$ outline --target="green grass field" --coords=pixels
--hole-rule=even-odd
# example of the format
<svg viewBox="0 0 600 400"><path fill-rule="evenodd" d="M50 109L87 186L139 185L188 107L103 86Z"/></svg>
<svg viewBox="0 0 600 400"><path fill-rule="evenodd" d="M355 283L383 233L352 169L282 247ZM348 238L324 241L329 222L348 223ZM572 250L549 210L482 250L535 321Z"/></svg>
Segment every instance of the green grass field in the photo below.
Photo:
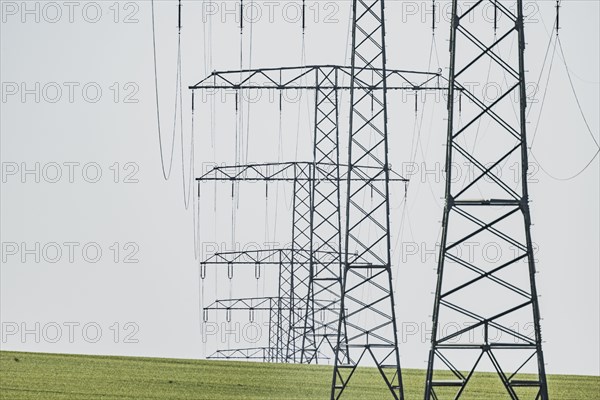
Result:
<svg viewBox="0 0 600 400"><path fill-rule="evenodd" d="M0 398L9 400L30 399L54 400L59 399L161 399L208 399L212 400L229 399L328 399L332 367L300 365L143 358L0 352ZM566 376L549 376L550 398L560 400L587 400L600 399L600 377ZM379 377L377 371L371 368L362 368L357 374L348 397L363 400L388 398L378 389ZM478 374L475 385L466 398L482 400L507 399L498 386L495 374ZM404 370L405 395L408 400L422 399L424 372L419 370Z"/></svg>

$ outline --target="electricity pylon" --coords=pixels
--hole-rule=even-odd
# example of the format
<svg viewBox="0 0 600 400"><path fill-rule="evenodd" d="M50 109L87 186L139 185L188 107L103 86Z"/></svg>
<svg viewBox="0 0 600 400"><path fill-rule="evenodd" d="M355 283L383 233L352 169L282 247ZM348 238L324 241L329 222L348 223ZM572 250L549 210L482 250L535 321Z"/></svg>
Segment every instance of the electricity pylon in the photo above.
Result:
<svg viewBox="0 0 600 400"><path fill-rule="evenodd" d="M314 117L313 156L311 162L289 162L216 167L197 180L292 182L294 187L293 233L293 248L289 250L293 274L283 273L292 280L292 288L279 297L279 304L284 304L286 319L281 315L282 309L271 313L272 332L283 332L287 345L286 350L276 349L273 341L268 349L232 349L220 351L215 356L248 358L278 356L270 359L278 361L312 363L335 353L340 329L345 343L345 320L339 328L342 282L342 263L345 259L343 247L341 213L345 204L341 200L341 186L350 179L362 185L366 176L374 176L369 183L374 185L405 180L396 174L390 179L389 174L379 175L380 165L363 165L359 160L352 165L352 178L347 165L340 162L340 138L338 124L338 91L349 90L353 87L342 82L351 77L352 67L330 65L313 65L298 67L265 68L233 71L216 71L189 88L193 90L222 89L246 90L253 89L298 90L315 90ZM365 67L363 75L354 77L354 82L381 94L384 90L440 90L427 85L440 73L399 70L388 70ZM383 75L390 84L384 87L378 83ZM358 256L353 264L365 266L365 262ZM338 356L347 364L345 349ZM289 284L284 278L280 285ZM314 256L306 258L307 251Z"/></svg>
<svg viewBox="0 0 600 400"><path fill-rule="evenodd" d="M277 295L272 297L260 297L216 300L204 309L204 320L208 321L208 311L213 310L226 312L226 320L231 321L232 312L244 310L248 312L250 321L253 321L255 312L269 311L268 323L269 333L267 346L262 347L219 349L208 358L237 359L257 359L270 362L294 362L299 350L295 347L300 344L293 333L293 328L303 316L306 309L306 282L300 282L299 276L307 278L306 266L312 254L304 249L285 248L279 249L222 252L214 254L201 263L201 278L206 275L206 265L228 267L228 277L233 278L235 268L254 267L256 279L260 278L261 268L268 266L277 268L278 278ZM312 255L321 260L336 257L337 254L330 255L318 253ZM304 290L303 295L298 292Z"/></svg>
<svg viewBox="0 0 600 400"><path fill-rule="evenodd" d="M247 181L291 182L293 186L292 241L290 248L263 250L219 252L201 262L201 277L205 276L206 265L221 265L228 268L228 277L233 278L233 268L244 265L255 267L255 276L259 277L260 266L272 265L279 268L278 294L274 297L218 300L204 310L225 310L229 315L232 310L246 309L250 312L265 310L269 307L269 344L266 348L234 349L219 350L212 358L266 359L275 362L289 362L316 363L320 359L329 359L333 353L340 312L340 292L335 291L337 285L341 290L341 275L334 267L340 262L340 250L327 250L336 243L323 244L322 239L328 239L326 232L336 236L335 227L340 209L333 207L335 199L325 198L325 188L334 186L333 191L347 176L346 167L335 164L303 162L289 162L215 167L199 178L198 182L220 181L227 182ZM395 173L390 182L405 182L404 178ZM371 168L356 166L356 171L366 171ZM327 201L327 205L314 204L314 198L322 202ZM315 226L315 223L329 225L324 227Z"/></svg>
<svg viewBox="0 0 600 400"><path fill-rule="evenodd" d="M334 165L326 179L312 181L310 198L311 204L311 251L327 252L336 256L324 263L311 263L309 282L307 305L302 333L301 361L306 363L317 362L320 350L323 345L334 351L336 344L342 285L342 257L340 170L338 107L338 91L335 87L338 83L338 69L332 69L324 73L317 71L315 79L317 86L315 93L313 150L313 170L321 166ZM345 337L345 326L342 326L343 333Z"/></svg>
<svg viewBox="0 0 600 400"><path fill-rule="evenodd" d="M433 328L426 381L425 399L457 399L471 395L469 383L476 379L475 371L487 363L498 373L501 389L509 399L548 399L536 285L534 251L530 230L531 222L527 180L526 99L524 18L522 0L489 0L461 6L461 2L454 0L452 5L446 161L446 199L433 314ZM469 83L488 83L494 79L502 89L494 99L487 99L484 93L476 92ZM512 183L501 171L505 165L516 166L521 175ZM494 248L493 255L461 251L465 245ZM452 176L456 166L466 166L468 171L459 177ZM493 18L484 18L486 6L493 11ZM459 328L447 330L450 323ZM480 127L487 127L486 132L480 132Z"/></svg>
<svg viewBox="0 0 600 400"><path fill-rule="evenodd" d="M358 366L369 358L374 362L393 398L404 399L397 335L397 326L395 313L390 246L388 135L387 126L387 85L384 0L353 0L351 69L350 76L350 106L348 169L347 180L343 284L337 345L331 393L331 399L341 398ZM371 168L360 170L355 166L363 164ZM345 338L341 333L341 326L346 326ZM366 261L369 265L357 264L359 259Z"/></svg>

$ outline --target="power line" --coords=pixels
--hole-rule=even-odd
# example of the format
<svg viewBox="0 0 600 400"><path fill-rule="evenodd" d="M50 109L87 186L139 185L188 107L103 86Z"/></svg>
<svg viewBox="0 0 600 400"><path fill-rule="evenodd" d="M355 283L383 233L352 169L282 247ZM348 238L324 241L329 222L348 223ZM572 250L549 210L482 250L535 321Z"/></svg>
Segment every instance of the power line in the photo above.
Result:
<svg viewBox="0 0 600 400"><path fill-rule="evenodd" d="M596 145L596 147L600 148L600 145L592 132L586 117L584 113L578 96L572 81L571 75L569 71L563 49L561 41L560 36L557 36L558 43L562 58L567 74L571 89L575 99L581 116L583 120L592 139Z"/></svg>
<svg viewBox="0 0 600 400"><path fill-rule="evenodd" d="M170 156L168 169L166 169L164 160L162 139L160 115L160 107L158 83L156 34L155 21L155 15L154 0L151 0L151 13L153 48L154 74L155 93L157 122L159 145L162 170L163 176L165 180L168 180L171 174L174 156L175 140L175 126L172 133ZM177 44L178 49L177 64L177 76L176 81L180 82L181 40L180 35ZM175 116L177 115L178 93L179 89L176 82L175 109Z"/></svg>
<svg viewBox="0 0 600 400"><path fill-rule="evenodd" d="M590 167L600 152L600 146L591 129L582 107L571 76L570 70L568 66L560 37L558 33L559 27L559 16L558 12L561 2L557 1L557 11L555 21L552 32L549 33L549 39L537 84L538 88L545 68L550 48L554 39L554 45L550 62L540 109L530 144L529 148L529 152L536 161L541 170L552 179L559 181L568 181L578 177ZM544 107L547 93L550 82L552 68L557 45L560 50L560 57L563 62L570 86L572 92L576 102L577 107L589 134L596 145L597 150L589 161L583 167L573 174L567 177L559 177L552 174L542 165L533 152L533 144L537 134L540 123L541 117ZM531 112L531 108L527 111L527 115ZM556 30L556 35L552 34Z"/></svg>

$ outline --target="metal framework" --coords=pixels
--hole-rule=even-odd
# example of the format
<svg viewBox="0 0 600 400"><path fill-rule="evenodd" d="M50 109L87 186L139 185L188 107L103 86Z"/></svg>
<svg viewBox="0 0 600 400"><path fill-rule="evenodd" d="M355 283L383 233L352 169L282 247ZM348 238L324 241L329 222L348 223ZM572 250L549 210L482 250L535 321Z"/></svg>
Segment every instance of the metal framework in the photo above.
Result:
<svg viewBox="0 0 600 400"><path fill-rule="evenodd" d="M271 304L270 317L270 337L268 351L261 353L252 352L252 357L265 355L273 362L287 362L318 363L320 359L330 359L334 352L340 312L341 286L341 245L339 194L339 185L348 176L338 164L328 164L322 161L337 157L337 141L329 136L337 134L337 128L331 120L331 113L336 113L333 106L329 111L319 112L315 130L316 140L315 152L317 162L305 162L273 163L214 167L196 180L233 182L242 181L281 181L293 183L294 190L293 207L292 248L245 252L217 253L201 263L201 269L208 264L226 265L230 269L239 264L279 266L279 302ZM245 358L246 353L220 351L212 357L232 358L231 354ZM406 182L404 178L396 174L390 180L396 182ZM241 303L232 299L236 305L249 305L250 298ZM371 169L357 165L357 170L366 171ZM227 273L232 276L233 270Z"/></svg>
<svg viewBox="0 0 600 400"><path fill-rule="evenodd" d="M330 89L341 90L352 90L352 85L342 83L352 79L352 67L335 65L313 65L311 66L302 66L219 71L215 71L199 82L188 88L192 90L201 89L266 89L289 90L326 90ZM384 89L378 82L384 73L388 83L387 90L446 90L446 88L427 85L441 77L441 72L435 72L389 69L383 70L373 66L363 68L364 73L359 77L353 77L363 87L379 91Z"/></svg>
<svg viewBox="0 0 600 400"><path fill-rule="evenodd" d="M301 362L318 362L318 356L323 345L333 352L335 348L338 329L338 323L341 310L340 304L342 287L342 265L341 261L342 251L341 218L340 168L338 110L338 92L334 87L338 82L338 70L333 69L329 71L315 70L317 86L315 90L315 115L313 146L313 177L317 178L317 171L331 165L335 165L325 179L313 179L310 190L310 215L311 253L324 252L336 255L329 260L319 263L311 263L307 304L304 323ZM345 326L341 326L342 334L345 337Z"/></svg>
<svg viewBox="0 0 600 400"><path fill-rule="evenodd" d="M294 180L293 184L292 237L292 263L293 267L291 308L299 307L300 311L290 313L290 329L287 346L287 358L292 362L297 362L301 360L303 350L302 346L304 334L306 312L309 307L308 295L312 268L315 261L315 256L312 252L312 198L313 170L309 164L304 165L298 164L295 170L295 176L301 179Z"/></svg>
<svg viewBox="0 0 600 400"><path fill-rule="evenodd" d="M309 89L315 91L313 158L311 162L296 162L270 163L215 167L200 177L197 181L239 181L292 182L294 187L292 235L292 250L302 250L298 253L292 252L293 256L309 251L314 257L293 259L293 271L289 302L294 311L289 313L289 328L281 325L281 309L270 320L279 327L271 331L286 332L288 351L283 357L272 357L282 351L253 352L252 356L268 356L276 361L285 360L289 362L318 363L320 358L329 359L335 355L338 329L342 329L342 336L345 342L345 322L339 327L342 281L342 265L343 257L340 183L349 179L362 181L362 176L373 175L370 170L377 170L378 166L360 165L352 166L362 174L350 177L348 165L340 165L338 118L338 91L351 88L340 84L350 74L351 67L329 66L309 66L282 68L215 72L189 89L269 89L286 90ZM426 86L440 74L411 71L391 70L385 73L393 79L398 90L431 90L436 88ZM377 74L373 70L371 76L365 76L364 85L376 90L381 88L373 81ZM315 254L335 255L324 260L315 258ZM219 352L216 356L230 358L230 352ZM393 181L407 181L399 175L394 173ZM382 176L373 179L380 182L386 178ZM344 362L348 361L342 351L341 356ZM306 308L301 312L297 311L300 306ZM271 342L269 348L276 348Z"/></svg>
<svg viewBox="0 0 600 400"><path fill-rule="evenodd" d="M305 265L311 254L317 269L330 265L339 258L339 253L316 251L311 252L305 249L280 248L267 250L235 251L215 253L207 259L201 262L201 276L204 280L207 265L227 266L229 278L233 278L235 268L242 266L254 266L255 276L260 278L260 267L265 266L277 267L279 279L277 296L217 300L203 308L203 320L208 321L210 311L225 311L227 321L231 321L232 311L247 310L250 321L254 320L255 312L269 311L269 337L268 346L262 347L235 349L219 349L208 358L243 359L258 359L270 362L298 362L298 355L302 353L302 343L293 330L294 326L305 327L298 322L304 322L306 317L306 304L309 298L306 292L306 283L299 280L297 275L306 276L305 266L295 260L303 260ZM332 301L328 305L325 300L317 299L316 303L327 307L327 312L340 315L339 301ZM313 354L315 360L328 360L330 355L320 352ZM303 330L299 335L306 335Z"/></svg>
<svg viewBox="0 0 600 400"><path fill-rule="evenodd" d="M289 305L285 303L287 299L280 297L264 297L260 298L248 298L217 300L203 309L205 323L209 318L208 314L210 310L221 311L225 311L227 321L231 321L231 315L233 311L247 311L250 322L254 322L255 312L269 311L269 339L268 346L252 348L218 350L208 357L210 359L252 359L261 360L264 362L283 362L282 352L277 339L280 333L278 331L281 325L277 323L284 312L289 311Z"/></svg>
<svg viewBox="0 0 600 400"><path fill-rule="evenodd" d="M256 360L264 362L275 362L277 356L273 353L272 348L268 347L256 347L254 348L235 349L217 350L211 355L206 358L211 359L240 360Z"/></svg>
<svg viewBox="0 0 600 400"><path fill-rule="evenodd" d="M406 181L388 168L386 90L440 90L438 73L386 69L383 18L383 0L366 2L354 0L353 45L352 66L319 65L216 72L192 86L190 90L233 89L315 90L315 123L312 161L216 167L197 180L250 181L288 181L294 184L293 240L291 266L290 313L287 321L285 357L275 358L293 362L317 363L324 348L329 348L335 361L331 398L340 398L358 365L366 361L366 354L373 359L394 398L403 398L391 281L388 188L390 181ZM351 113L348 160L340 161L340 141L338 129L338 90L349 90L351 94ZM263 349L245 349L218 353L222 357L245 356L272 358L273 353ZM317 257L318 252L337 255L325 262ZM294 258L306 251L310 256L300 259ZM438 86L429 86L433 80L438 80ZM346 182L347 188L341 188L341 182ZM347 201L342 201L342 191ZM351 352L357 356L350 359Z"/></svg>
<svg viewBox="0 0 600 400"><path fill-rule="evenodd" d="M231 349L219 350L210 357L215 358L253 358L257 357L272 362L292 362L297 353L295 346L297 342L291 328L302 318L306 306L301 303L306 301L306 294L299 293L307 283L297 284L297 267L305 268L306 262L310 257L310 253L305 250L283 249L269 249L271 250L237 251L216 253L201 263L201 276L205 276L206 265L223 265L228 267L228 276L233 278L233 269L237 266L254 266L256 276L262 265L269 265L277 267L279 279L277 296L273 297L218 300L204 308L204 319L207 320L209 310L223 310L227 312L227 319L231 317L231 309L247 310L252 318L255 311L265 310L269 312L269 337L268 346L261 351L256 348L248 349ZM307 275L304 271L300 271L300 276ZM301 305L296 307L299 297Z"/></svg>
<svg viewBox="0 0 600 400"><path fill-rule="evenodd" d="M248 312L248 318L253 323L256 311L269 311L269 345L265 347L261 347L237 349L218 350L207 358L222 359L257 359L266 362L287 362L285 349L282 348L282 344L280 340L282 330L287 327L283 324L279 322L284 314L305 312L302 308L291 309L289 298L281 297L257 297L253 298L248 298L217 300L210 305L204 308L204 318L208 321L208 312L212 310L221 311L225 311L227 320L230 321L232 312L237 311L244 311ZM315 359L329 359L328 355L321 353L315 355ZM332 307L327 311L334 312L339 315L340 310Z"/></svg>
<svg viewBox="0 0 600 400"><path fill-rule="evenodd" d="M284 346L283 334L289 326L289 315L295 312L298 313L305 310L299 309L293 310L290 306L290 298L279 293L279 297L263 297L217 300L203 309L205 322L208 320L208 312L212 310L219 311L225 311L227 321L231 320L232 312L237 311L244 311L248 312L248 318L253 323L255 316L255 312L260 312L269 311L269 316L268 324L269 332L269 339L268 346L251 348L218 350L207 358L218 359L257 359L266 362L287 362Z"/></svg>
<svg viewBox="0 0 600 400"><path fill-rule="evenodd" d="M446 199L433 314L433 328L426 381L425 399L456 399L469 396L470 383L477 378L475 371L487 362L497 372L501 388L509 399L548 399L536 285L534 254L530 230L531 223L527 182L526 104L524 57L525 44L522 0L486 0L463 6L454 0L452 10L446 166ZM486 82L495 78L503 82L502 92L492 100L466 86L468 82ZM492 243L497 252L493 258L461 251L461 247L469 242L483 245ZM520 167L520 176L515 185L497 171L509 163L514 163ZM473 172L463 179L454 179L452 163L470 167ZM495 10L493 20L488 21L481 18L483 7L491 6ZM486 140L476 141L480 126L488 126ZM463 323L460 329L446 330L446 323ZM459 89L468 101L456 101ZM519 46L515 51L506 51L513 41ZM533 377L523 372L533 372Z"/></svg>
<svg viewBox="0 0 600 400"><path fill-rule="evenodd" d="M304 162L298 162L266 163L257 163L244 165L228 166L215 166L196 180L199 181L241 181L290 182L298 181L303 182L347 182L348 178L348 167L344 165L322 163ZM355 165L354 170L359 171L363 174L372 173L377 167L362 165ZM407 180L393 170L389 170L390 176L389 182L406 182ZM362 181L361 176L353 176L349 178L355 181ZM385 177L375 177L374 181L383 181Z"/></svg>
<svg viewBox="0 0 600 400"><path fill-rule="evenodd" d="M384 0L353 0L352 45L350 76L350 101L351 105L349 129L350 133L346 205L345 249L342 300L342 311L339 326L347 326L346 339L339 330L331 393L331 399L341 398L358 366L368 358L373 360L393 398L404 399L399 355L393 291L390 249L389 176L387 118L387 95L389 75L386 66ZM368 266L356 264L357 259L366 259ZM373 168L366 170L358 169L357 165L366 165Z"/></svg>

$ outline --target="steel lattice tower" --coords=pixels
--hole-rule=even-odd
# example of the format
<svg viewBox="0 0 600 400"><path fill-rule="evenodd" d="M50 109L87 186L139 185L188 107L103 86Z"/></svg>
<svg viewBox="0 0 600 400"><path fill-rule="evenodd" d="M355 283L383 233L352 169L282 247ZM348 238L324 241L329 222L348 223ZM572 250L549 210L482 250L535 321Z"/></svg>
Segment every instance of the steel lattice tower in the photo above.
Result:
<svg viewBox="0 0 600 400"><path fill-rule="evenodd" d="M257 359L270 362L293 362L299 350L295 347L299 341L292 334L292 327L297 319L302 317L306 306L293 306L301 296L296 292L299 288L294 285L299 280L294 277L298 272L293 269L301 263L307 265L311 255L307 250L280 249L245 251L235 251L216 253L203 262L201 268L205 269L206 265L225 266L229 269L228 275L233 276L233 268L246 267L255 267L255 276L259 276L261 266L271 266L277 268L279 279L277 297L255 297L217 300L208 306L204 308L204 319L208 320L208 310L225 311L229 321L233 311L248 311L251 321L256 311L269 311L269 340L267 347L220 349L208 358L227 359ZM318 254L318 259L325 259L328 255ZM307 276L306 271L301 271L300 276ZM305 295L301 303L307 302ZM308 286L304 282L300 288Z"/></svg>
<svg viewBox="0 0 600 400"><path fill-rule="evenodd" d="M327 71L315 70L315 112L313 150L313 170L323 170L327 175L314 180L311 189L311 252L324 252L336 255L319 263L311 262L308 297L303 334L302 355L301 361L307 363L318 362L317 356L322 345L326 345L330 350L334 350L336 345L342 284L342 274L341 257L342 253L341 232L341 209L339 152L338 102L338 68ZM341 326L342 334L345 337L345 326ZM327 168L327 166L336 166L336 168Z"/></svg>
<svg viewBox="0 0 600 400"><path fill-rule="evenodd" d="M526 108L527 104L524 59L525 44L523 6L522 0L497 0L481 1L460 7L459 1L453 0L451 26L446 167L446 199L433 314L433 327L426 382L425 399L456 399L469 395L469 381L476 379L475 370L488 362L498 374L501 388L510 399L548 399L535 277L534 251L530 231L531 223L527 181ZM495 99L488 99L467 84L471 82L490 82L491 76L501 81L502 90ZM492 244L499 252L494 258L462 253L460 248L469 243ZM511 163L518 165L519 177L513 182L501 174L502 168ZM452 175L457 165L467 166L471 172L458 178ZM484 6L493 6L494 18L483 18ZM462 322L461 329L448 332L447 323ZM489 126L484 137L478 141L479 126ZM521 374L528 369L535 371L535 379ZM532 332L524 331L525 326L532 326ZM511 40L515 45L510 53Z"/></svg>
<svg viewBox="0 0 600 400"><path fill-rule="evenodd" d="M366 358L372 358L388 388L395 399L404 399L399 354L393 292L390 247L389 177L387 121L387 86L384 0L353 0L351 69L348 174L347 180L343 286L341 302L340 328L346 326L346 340L339 333L335 360L331 396L332 400L341 398L359 364ZM360 170L354 167L361 164L371 167ZM356 264L359 259L367 261L368 265Z"/></svg>
<svg viewBox="0 0 600 400"><path fill-rule="evenodd" d="M380 174L381 166L358 160L350 167L340 164L340 142L338 122L338 91L352 89L351 85L340 83L351 76L352 67L329 65L312 66L269 68L238 71L216 71L189 89L195 90L218 89L275 89L280 91L302 89L315 91L313 156L311 162L289 162L216 167L202 176L197 181L241 181L292 182L294 187L292 237L292 249L283 249L276 263L265 262L267 253L251 254L236 252L218 254L206 260L204 264L277 264L280 269L279 295L275 301L264 298L219 300L206 309L239 309L268 310L267 303L277 309L270 309L270 339L268 348L235 349L219 350L213 357L222 358L260 359L266 361L316 363L322 358L335 354L339 330L342 342L346 342L345 320L339 325L342 289L342 262L346 260L342 245L341 200L341 183L350 180L356 185L365 184L379 186L391 182L407 182L398 175ZM366 73L355 77L353 81L378 93L377 98L385 91L380 82L384 75L389 83L385 90L440 90L426 85L438 77L439 73L369 68ZM353 264L361 268L370 263L357 254ZM342 363L348 363L346 350L342 348L339 356Z"/></svg>
<svg viewBox="0 0 600 400"><path fill-rule="evenodd" d="M266 265L270 264L279 266L278 303L268 303L277 307L277 311L270 310L270 337L269 344L270 354L277 354L273 361L301 362L305 343L306 330L314 331L313 326L307 324L307 312L314 308L311 304L315 297L309 298L309 288L312 278L311 270L315 268L320 269L332 265L331 259L339 259L339 251L332 253L313 249L313 236L312 222L314 213L318 213L313 204L313 191L316 173L323 179L328 179L315 169L315 164L308 162L291 162L287 163L258 164L235 166L216 167L198 179L199 182L214 180L233 182L240 181L284 181L293 183L292 216L292 240L290 249L282 249L275 254L271 251L218 253L202 263L206 264L226 263L229 268L241 264ZM328 304L328 312L339 315L339 303ZM340 172L337 165L330 169L334 175ZM318 359L318 347L312 355ZM228 299L229 303L234 302L240 299ZM244 306L251 304L235 302ZM228 353L220 352L228 357Z"/></svg>
<svg viewBox="0 0 600 400"><path fill-rule="evenodd" d="M312 254L312 231L311 227L312 215L312 189L314 178L314 171L311 163L296 163L294 170L292 217L292 251L291 268L294 273L291 274L291 280L292 293L291 300L290 329L287 346L287 359L292 362L300 361L302 354L302 344L304 339L305 319L306 312L310 306L308 299L309 283L314 256Z"/></svg>

